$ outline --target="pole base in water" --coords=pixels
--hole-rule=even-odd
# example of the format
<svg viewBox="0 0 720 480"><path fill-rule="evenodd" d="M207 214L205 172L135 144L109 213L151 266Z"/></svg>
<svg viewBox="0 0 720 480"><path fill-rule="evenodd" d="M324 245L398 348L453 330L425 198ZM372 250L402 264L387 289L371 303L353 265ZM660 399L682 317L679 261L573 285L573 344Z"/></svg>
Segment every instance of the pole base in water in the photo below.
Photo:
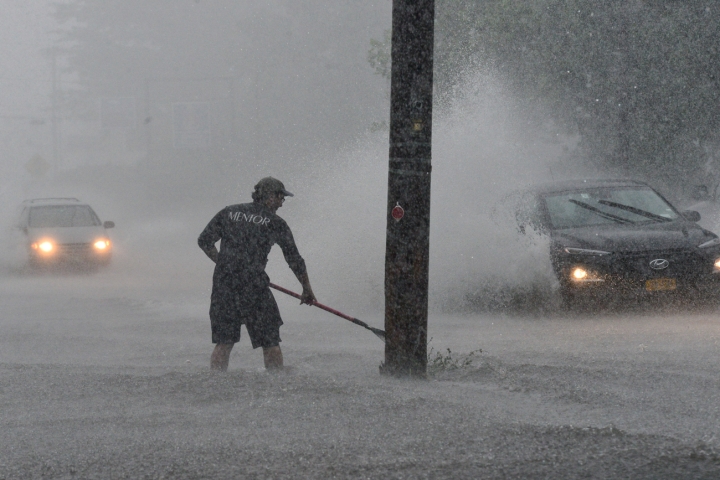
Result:
<svg viewBox="0 0 720 480"><path fill-rule="evenodd" d="M379 372L381 375L390 376L398 378L403 378L426 379L428 378L426 369L424 365L419 365L415 367L410 366L400 367L394 367L394 368L387 366L385 362L382 362L379 367Z"/></svg>

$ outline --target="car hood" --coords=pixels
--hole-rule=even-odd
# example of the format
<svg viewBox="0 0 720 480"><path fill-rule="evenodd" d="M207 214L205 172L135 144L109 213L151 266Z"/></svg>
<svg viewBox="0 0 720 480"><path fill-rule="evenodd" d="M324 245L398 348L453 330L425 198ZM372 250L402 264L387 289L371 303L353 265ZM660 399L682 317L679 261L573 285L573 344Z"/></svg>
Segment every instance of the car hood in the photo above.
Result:
<svg viewBox="0 0 720 480"><path fill-rule="evenodd" d="M696 247L702 243L716 237L713 233L703 229L695 223L683 221L674 221L672 222L647 224L641 225L628 225L588 227L558 230L553 232L553 240L563 246L617 252L617 251L630 252L653 250L688 249Z"/></svg>
<svg viewBox="0 0 720 480"><path fill-rule="evenodd" d="M102 226L92 226L88 227L69 227L47 228L32 228L28 229L28 236L31 241L36 241L42 239L50 239L59 244L87 243L91 243L100 238L107 238L107 234L105 230Z"/></svg>

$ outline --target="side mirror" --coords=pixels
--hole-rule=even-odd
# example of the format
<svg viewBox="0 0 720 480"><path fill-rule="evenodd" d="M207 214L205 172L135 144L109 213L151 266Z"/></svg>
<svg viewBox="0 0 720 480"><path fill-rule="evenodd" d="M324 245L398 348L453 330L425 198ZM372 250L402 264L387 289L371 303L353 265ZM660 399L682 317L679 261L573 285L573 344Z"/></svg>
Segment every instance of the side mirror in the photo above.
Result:
<svg viewBox="0 0 720 480"><path fill-rule="evenodd" d="M682 211L681 213L684 218L689 221L694 222L700 221L701 217L700 213L692 210Z"/></svg>
<svg viewBox="0 0 720 480"><path fill-rule="evenodd" d="M103 227L106 229L110 229L115 227L115 223L112 221L106 221L103 223Z"/></svg>

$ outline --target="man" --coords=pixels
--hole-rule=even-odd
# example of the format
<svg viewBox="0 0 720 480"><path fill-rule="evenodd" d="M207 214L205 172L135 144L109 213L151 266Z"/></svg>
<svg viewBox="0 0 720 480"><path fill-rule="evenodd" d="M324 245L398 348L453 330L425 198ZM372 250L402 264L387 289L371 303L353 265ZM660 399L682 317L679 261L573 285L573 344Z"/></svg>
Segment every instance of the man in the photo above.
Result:
<svg viewBox="0 0 720 480"><path fill-rule="evenodd" d="M258 182L252 195L253 202L228 206L215 215L197 239L199 246L216 265L214 272L210 311L212 342L216 345L211 356L211 370L227 371L231 350L240 338L240 326L245 323L253 348L263 347L264 362L267 369L280 369L283 365L279 331L282 320L276 303L269 287L269 278L265 271L269 253L274 243L279 245L286 261L302 285L301 304L312 305L316 299L312 291L304 261L297 249L290 228L276 213L286 198L293 196L278 179L267 177ZM221 240L219 253L214 245Z"/></svg>

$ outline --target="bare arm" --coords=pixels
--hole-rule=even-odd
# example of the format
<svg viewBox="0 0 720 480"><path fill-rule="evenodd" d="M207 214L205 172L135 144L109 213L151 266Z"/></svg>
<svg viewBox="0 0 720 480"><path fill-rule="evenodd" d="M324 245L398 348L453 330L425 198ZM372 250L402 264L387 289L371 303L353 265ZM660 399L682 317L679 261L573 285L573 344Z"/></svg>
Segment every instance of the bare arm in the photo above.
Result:
<svg viewBox="0 0 720 480"><path fill-rule="evenodd" d="M308 274L304 273L297 277L301 284L303 288L301 296L301 304L312 305L316 300L310 284Z"/></svg>
<svg viewBox="0 0 720 480"><path fill-rule="evenodd" d="M316 299L311 287L304 260L300 255L296 246L291 232L283 220L281 226L282 230L277 242L282 250L285 259L288 264L303 288L301 296L301 304L313 305Z"/></svg>

